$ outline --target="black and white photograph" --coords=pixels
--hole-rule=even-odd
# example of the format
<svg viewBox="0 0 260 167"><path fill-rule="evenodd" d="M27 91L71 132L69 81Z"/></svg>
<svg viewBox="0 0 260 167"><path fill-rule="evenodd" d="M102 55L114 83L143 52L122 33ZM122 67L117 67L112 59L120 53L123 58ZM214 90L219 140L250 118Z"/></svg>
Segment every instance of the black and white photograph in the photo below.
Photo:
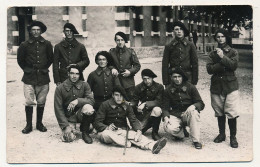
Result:
<svg viewBox="0 0 260 167"><path fill-rule="evenodd" d="M6 10L6 37L5 57L6 65L5 95L6 101L5 118L6 144L5 151L6 155L5 164L41 164L64 163L68 164L151 163L204 163L219 163L223 165L233 163L250 163L254 161L256 146L254 142L254 128L255 114L258 109L254 107L253 88L255 61L255 53L253 47L255 40L253 25L257 18L253 18L254 6L249 4L187 5L166 4L154 5L122 5L118 4L108 5L68 5L64 4L51 6L35 5L9 6Z"/></svg>

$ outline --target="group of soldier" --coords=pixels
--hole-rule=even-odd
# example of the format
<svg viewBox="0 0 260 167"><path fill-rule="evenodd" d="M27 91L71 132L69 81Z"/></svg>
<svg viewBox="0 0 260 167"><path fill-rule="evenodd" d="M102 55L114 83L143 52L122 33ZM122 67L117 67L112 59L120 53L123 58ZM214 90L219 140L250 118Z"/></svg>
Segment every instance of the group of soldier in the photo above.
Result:
<svg viewBox="0 0 260 167"><path fill-rule="evenodd" d="M142 82L136 86L134 77L142 67L134 50L125 46L128 41L126 35L122 32L117 32L114 37L116 47L106 51L101 51L96 54L95 61L98 67L90 73L85 83L83 72L90 62L85 46L76 40L74 35L79 33L73 24L67 23L63 26L64 39L54 47L54 53L51 43L40 35L48 29L41 21L33 21L28 28L30 35L29 39L21 44L18 50L17 61L24 73L22 80L24 84L25 108L27 125L21 132L27 134L31 132L33 128L32 124L33 106L37 106L37 116L36 129L45 133L47 129L42 122L43 114L47 95L49 91L49 68L52 64L54 81L57 86L54 97L54 109L57 120L62 132L61 139L65 142L72 142L76 137L76 128L75 123L80 123L80 129L84 142L89 144L94 143L90 135L92 131L91 124L97 132L97 138L103 143L129 147L133 144L142 149L150 150L157 155L167 142L166 137L161 137L158 132L162 121L164 131L172 136L174 140L181 140L185 137L190 137L196 149L202 149L200 138L200 113L205 106L196 87L198 80L198 60L195 45L186 38L190 33L182 22L176 21L173 25L174 39L165 47L162 62L162 73L163 85L154 81L157 76L150 68L141 70ZM225 29L219 29L215 34L215 38L218 43L218 48L210 53L206 67L208 72L212 76L210 89L211 95L211 103L218 121L219 134L214 140L215 144L226 140L225 125L227 116L230 130L230 145L234 148L238 147L236 136L236 120L238 116L238 83L234 72L237 68L238 56L237 51L230 47L229 36ZM143 134L152 127L152 140ZM185 127L189 126L189 132Z"/></svg>

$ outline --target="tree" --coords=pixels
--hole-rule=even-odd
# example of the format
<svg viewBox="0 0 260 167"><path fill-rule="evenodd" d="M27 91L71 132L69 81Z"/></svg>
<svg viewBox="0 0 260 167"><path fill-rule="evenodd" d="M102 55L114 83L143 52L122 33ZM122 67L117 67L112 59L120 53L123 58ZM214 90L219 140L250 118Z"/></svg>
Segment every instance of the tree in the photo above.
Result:
<svg viewBox="0 0 260 167"><path fill-rule="evenodd" d="M223 25L224 29L225 28L230 32L231 32L235 25L238 25L242 22L244 26L251 26L252 28L252 6L248 5L222 5L220 6L186 6L185 5L184 10L190 11L189 14L190 12L189 18L200 20L202 16L203 17L207 18L210 14L211 15L213 20L216 20L219 25ZM194 18L194 15L192 15L192 11L196 11L194 12L197 13L197 17Z"/></svg>

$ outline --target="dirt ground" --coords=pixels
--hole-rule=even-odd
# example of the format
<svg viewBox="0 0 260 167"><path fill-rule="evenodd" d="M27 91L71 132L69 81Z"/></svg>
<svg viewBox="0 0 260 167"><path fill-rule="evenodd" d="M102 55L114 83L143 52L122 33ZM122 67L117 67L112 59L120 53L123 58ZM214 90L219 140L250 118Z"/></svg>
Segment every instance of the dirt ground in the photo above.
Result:
<svg viewBox="0 0 260 167"><path fill-rule="evenodd" d="M34 125L33 130L30 134L25 135L20 132L25 126L24 98L23 94L22 71L19 67L14 56L8 55L7 62L7 103L6 107L7 131L7 143L6 154L8 163L91 163L114 162L210 162L251 161L253 158L253 96L252 94L253 86L252 82L253 78L253 70L252 54L250 51L240 50L240 60L239 67L237 71L240 87L240 116L238 119L238 128L237 137L239 144L239 148L234 149L229 146L229 130L227 125L226 130L227 137L226 141L219 144L213 142L214 137L218 134L217 122L210 104L210 94L209 90L210 76L206 73L205 63L206 55L199 55L199 80L197 87L206 106L201 113L201 139L203 146L203 150L197 150L193 147L190 139L186 138L182 141L174 141L171 137L166 135L161 125L159 132L161 136L166 136L168 140L166 147L157 155L152 154L149 150L142 150L136 147L128 148L125 156L123 156L123 148L105 145L99 142L95 134L91 134L95 142L91 145L85 144L79 132L78 139L72 143L65 143L60 140L61 131L58 125L54 112L53 102L55 87L52 76L52 71L50 74L52 82L50 84L50 91L47 98L47 102L43 120L43 122L48 129L47 133L42 133L35 129L35 111L33 118ZM147 68L152 69L159 76L155 80L161 83L161 57L156 58L144 58L140 59L142 69ZM84 75L86 79L88 74L97 67L94 61L94 53L89 53L91 64L85 71ZM136 84L141 82L140 71L136 76ZM144 134L151 139L151 129Z"/></svg>

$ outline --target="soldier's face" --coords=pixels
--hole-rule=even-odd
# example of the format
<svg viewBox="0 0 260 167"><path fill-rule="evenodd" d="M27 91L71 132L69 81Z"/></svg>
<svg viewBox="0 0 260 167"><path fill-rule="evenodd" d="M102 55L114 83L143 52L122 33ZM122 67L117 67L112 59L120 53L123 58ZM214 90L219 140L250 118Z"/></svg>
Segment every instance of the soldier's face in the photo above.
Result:
<svg viewBox="0 0 260 167"><path fill-rule="evenodd" d="M36 38L41 36L41 34L42 32L40 27L38 26L33 26L30 31L31 35Z"/></svg>
<svg viewBox="0 0 260 167"><path fill-rule="evenodd" d="M153 78L147 76L143 76L142 78L145 85L149 87L152 85L153 79Z"/></svg>
<svg viewBox="0 0 260 167"><path fill-rule="evenodd" d="M123 97L121 94L122 93L116 92L115 91L112 95L112 96L114 100L117 104L121 104L122 103L124 98Z"/></svg>
<svg viewBox="0 0 260 167"><path fill-rule="evenodd" d="M175 35L175 37L179 38L183 38L184 36L184 31L181 27L177 26L175 26L173 31Z"/></svg>
<svg viewBox="0 0 260 167"><path fill-rule="evenodd" d="M99 67L103 68L107 66L108 63L106 57L102 55L99 55L98 57L98 61L97 59L98 63L97 61Z"/></svg>
<svg viewBox="0 0 260 167"><path fill-rule="evenodd" d="M175 73L174 72L171 76L171 80L174 84L179 85L181 85L183 80L183 79L182 75Z"/></svg>
<svg viewBox="0 0 260 167"><path fill-rule="evenodd" d="M71 29L67 28L65 28L64 31L65 37L68 39L72 39L74 36L73 30L72 32Z"/></svg>
<svg viewBox="0 0 260 167"><path fill-rule="evenodd" d="M118 47L123 48L125 45L125 41L121 36L117 35L116 36L116 43Z"/></svg>
<svg viewBox="0 0 260 167"><path fill-rule="evenodd" d="M226 42L226 37L221 33L217 33L216 38L216 39L219 45L220 44L225 44Z"/></svg>
<svg viewBox="0 0 260 167"><path fill-rule="evenodd" d="M78 70L78 69L75 68L71 68L70 72L68 72L68 74L70 81L74 83L78 81L80 76L80 74Z"/></svg>

